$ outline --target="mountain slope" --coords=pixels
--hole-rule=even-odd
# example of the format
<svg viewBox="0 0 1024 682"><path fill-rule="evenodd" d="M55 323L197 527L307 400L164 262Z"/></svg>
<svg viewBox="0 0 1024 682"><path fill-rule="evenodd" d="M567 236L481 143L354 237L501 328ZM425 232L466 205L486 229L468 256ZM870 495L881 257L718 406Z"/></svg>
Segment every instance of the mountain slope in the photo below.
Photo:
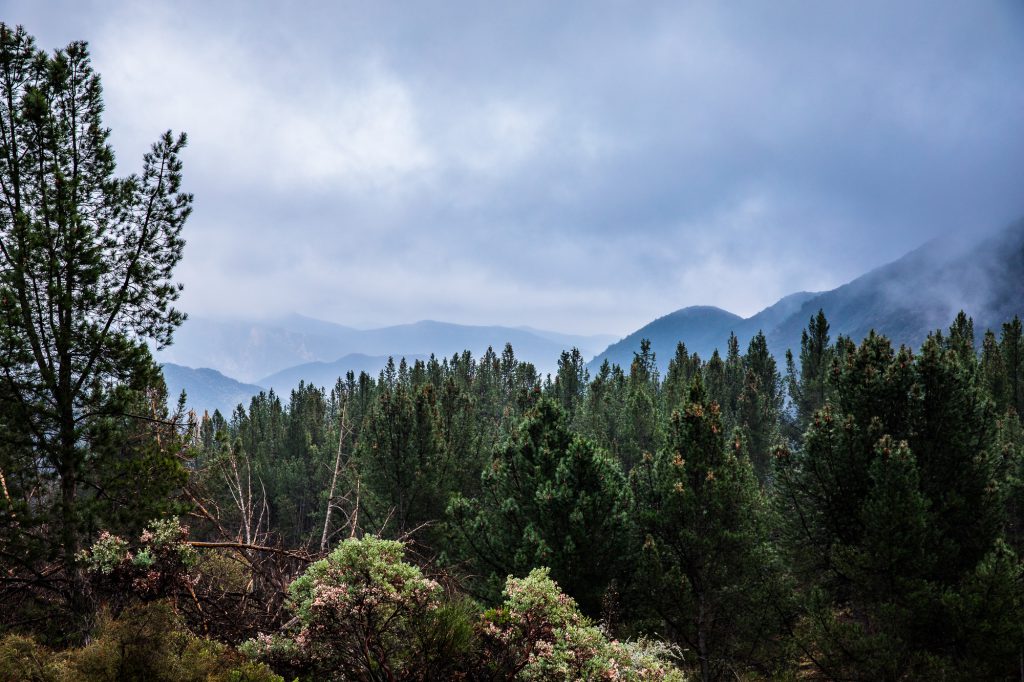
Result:
<svg viewBox="0 0 1024 682"><path fill-rule="evenodd" d="M792 294L746 320L718 308L687 307L651 322L604 351L590 363L592 372L605 358L627 369L642 338L649 338L660 368L664 371L679 340L706 359L715 348L723 352L730 331L737 334L742 348L759 329L765 332L772 352L781 358L787 349L798 349L802 331L818 309L823 309L830 323L832 339L841 333L859 341L873 329L890 337L896 343L917 348L931 330L947 327L961 308L974 318L978 339L987 327L998 331L1001 324L1016 315L1024 315L1024 221L1019 221L994 235L971 244L952 237L937 240L829 292Z"/></svg>
<svg viewBox="0 0 1024 682"><path fill-rule="evenodd" d="M606 360L627 369L631 364L634 352L638 351L641 339L649 339L661 372L666 370L670 359L675 355L676 347L680 339L684 341L690 353L696 352L704 359L709 358L716 349L724 353L730 332L736 334L742 347L760 330L766 331L772 329L801 309L801 305L818 294L806 292L799 292L785 297L773 305L746 319L727 311L712 306L695 306L684 308L657 319L609 347L590 362L588 366L592 373Z"/></svg>
<svg viewBox="0 0 1024 682"><path fill-rule="evenodd" d="M251 381L286 367L316 360L334 359L345 353L344 349L360 332L349 328L298 316L289 316L281 319L262 321L240 320L218 320L200 317L190 317L175 334L173 344L157 353L157 360L192 367L213 367L228 375Z"/></svg>
<svg viewBox="0 0 1024 682"><path fill-rule="evenodd" d="M987 327L996 330L1015 315L1024 315L1024 220L966 249L954 239L936 240L891 263L804 303L800 310L777 326L768 336L773 349L798 348L801 332L812 315L822 308L830 322L832 337L842 333L858 341L874 329L890 337L895 343L917 348L930 331L947 327L961 309L973 317L978 338Z"/></svg>
<svg viewBox="0 0 1024 682"><path fill-rule="evenodd" d="M207 368L196 369L170 363L163 363L162 368L168 391L168 402L173 407L182 391L186 391L187 407L201 414L205 411L213 412L217 408L227 418L238 404L247 405L250 398L263 390L260 386L239 382L226 376L215 370Z"/></svg>
<svg viewBox="0 0 1024 682"><path fill-rule="evenodd" d="M690 352L697 352L705 358L744 320L739 316L716 307L708 306L694 306L681 309L657 319L612 345L588 364L592 373L606 360L627 370L632 362L634 352L639 350L641 339L649 339L660 368L664 371L669 359L674 356L676 345L682 338Z"/></svg>

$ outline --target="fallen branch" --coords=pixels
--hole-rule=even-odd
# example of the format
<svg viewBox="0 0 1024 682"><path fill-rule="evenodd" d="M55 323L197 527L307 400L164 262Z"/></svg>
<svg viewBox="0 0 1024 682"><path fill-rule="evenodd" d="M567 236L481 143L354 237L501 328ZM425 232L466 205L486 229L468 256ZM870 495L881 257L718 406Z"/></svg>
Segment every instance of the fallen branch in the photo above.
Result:
<svg viewBox="0 0 1024 682"><path fill-rule="evenodd" d="M262 552L269 552L295 559L307 563L311 563L315 559L305 554L276 547L235 542L186 541L186 544L198 548L226 548L240 550L248 550Z"/></svg>

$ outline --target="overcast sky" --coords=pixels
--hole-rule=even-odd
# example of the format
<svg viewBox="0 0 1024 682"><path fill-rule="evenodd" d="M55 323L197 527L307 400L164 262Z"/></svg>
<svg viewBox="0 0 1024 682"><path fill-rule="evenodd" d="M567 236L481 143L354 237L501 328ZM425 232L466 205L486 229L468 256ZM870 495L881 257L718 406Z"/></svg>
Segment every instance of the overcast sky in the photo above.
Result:
<svg viewBox="0 0 1024 682"><path fill-rule="evenodd" d="M943 233L993 230L1024 214L1024 2L669 2L198 2L57 2L4 0L0 20L22 24L49 50L76 38L88 40L105 88L106 115L122 173L138 170L146 147L166 128L188 132L184 183L196 198L179 275L186 288L180 306L193 315L265 316L292 311L359 327L432 319L481 324L529 325L569 332L625 334L656 317L691 304L714 304L746 316L794 291L832 288Z"/></svg>

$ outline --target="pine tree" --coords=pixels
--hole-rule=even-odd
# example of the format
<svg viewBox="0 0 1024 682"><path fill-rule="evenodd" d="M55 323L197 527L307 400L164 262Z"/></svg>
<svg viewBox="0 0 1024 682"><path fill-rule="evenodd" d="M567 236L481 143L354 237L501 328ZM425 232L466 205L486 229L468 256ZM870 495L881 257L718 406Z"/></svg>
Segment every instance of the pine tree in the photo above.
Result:
<svg viewBox="0 0 1024 682"><path fill-rule="evenodd" d="M1008 380L1002 352L994 333L989 329L983 337L982 348L979 368L983 384L998 413L1004 414L1009 407L1009 393Z"/></svg>
<svg viewBox="0 0 1024 682"><path fill-rule="evenodd" d="M441 432L433 387L428 384L411 396L408 384L396 383L393 390L385 389L379 393L376 404L363 426L357 450L358 474L365 491L363 498L365 518L369 527L396 537L411 531L421 531L443 519L451 483L451 469ZM429 532L419 534L428 538Z"/></svg>
<svg viewBox="0 0 1024 682"><path fill-rule="evenodd" d="M975 350L975 337L973 320L961 310L950 327L949 334L946 344L948 348L956 353L961 363L965 366L970 366L978 362Z"/></svg>
<svg viewBox="0 0 1024 682"><path fill-rule="evenodd" d="M791 351L787 351L787 380L789 396L795 411L794 436L798 439L808 427L814 414L824 406L828 397L830 372L835 356L835 349L830 345L829 326L823 310L819 309L817 315L811 318L807 328L802 332L799 361L801 366L796 370Z"/></svg>
<svg viewBox="0 0 1024 682"><path fill-rule="evenodd" d="M755 472L762 482L768 478L770 471L770 456L781 440L780 424L784 399L781 376L777 370L775 360L768 350L766 338L761 331L751 339L743 364L745 369L744 383L737 405L737 425L742 431Z"/></svg>
<svg viewBox="0 0 1024 682"><path fill-rule="evenodd" d="M695 652L702 680L720 679L733 664L754 663L771 645L771 637L780 625L773 596L776 562L769 547L766 509L739 434L727 446L716 403L710 402L698 375L693 384L684 412L673 412L666 449L645 457L630 476L639 531L644 538L641 571L645 605L654 615L653 628Z"/></svg>
<svg viewBox="0 0 1024 682"><path fill-rule="evenodd" d="M975 364L938 334L929 337L917 358L904 348L895 353L885 338L872 334L857 349L840 352L833 399L815 415L799 452L780 457L776 481L788 531L786 542L794 570L803 584L805 648L819 653L818 663L830 677L861 675L871 679L931 678L943 674L969 675L977 663L963 643L963 618L978 617L970 626L978 631L1011 617L1013 602L987 612L967 607L983 573L985 584L996 593L1013 587L992 581L1014 579L1012 572L984 568L999 554L999 535L1005 524L992 408L979 381ZM1013 634L1002 634L1012 639L990 644L1004 653L1014 647ZM996 670L1008 663L1005 657L993 662Z"/></svg>
<svg viewBox="0 0 1024 682"><path fill-rule="evenodd" d="M599 447L621 461L623 445L626 438L624 419L627 390L626 378L619 365L612 365L605 359L587 389L585 405L580 421L580 433L591 440Z"/></svg>
<svg viewBox="0 0 1024 682"><path fill-rule="evenodd" d="M503 444L495 450L492 462L483 472L480 498L455 497L448 508L463 554L472 561L479 574L489 578L482 588L489 597L496 597L507 575L525 575L534 567L549 566L552 577L593 617L600 612L603 593L622 568L630 536L625 479L617 463L588 440L570 434L561 407L546 397L530 408Z"/></svg>
<svg viewBox="0 0 1024 682"><path fill-rule="evenodd" d="M23 29L0 25L0 282L0 418L20 466L33 468L47 490L44 504L51 511L60 557L68 573L70 602L80 611L83 606L83 586L73 561L91 524L81 498L91 495L98 471L86 436L99 420L128 411L118 387L137 384L154 370L146 341L162 348L185 316L171 306L180 292L171 275L182 253L181 229L191 209L191 196L180 193L182 164L178 158L186 139L165 132L144 157L142 175L116 179L114 157L101 116L103 107L99 76L92 69L86 43L75 42L49 56L39 50Z"/></svg>
<svg viewBox="0 0 1024 682"><path fill-rule="evenodd" d="M629 472L645 453L652 453L660 446L661 438L659 419L660 413L658 409L660 386L655 354L651 349L650 340L642 339L640 353L634 353L634 357L627 380L627 392L622 428L624 438L620 448L619 453L624 471Z"/></svg>
<svg viewBox="0 0 1024 682"><path fill-rule="evenodd" d="M1006 374L1008 401L1009 406L1015 410L1018 417L1024 419L1024 328L1019 317L1015 317L1010 323L1004 323L1000 343L1003 356L1003 364Z"/></svg>
<svg viewBox="0 0 1024 682"><path fill-rule="evenodd" d="M669 417L673 411L683 409L688 396L693 377L701 371L702 365L700 358L696 353L689 355L685 345L681 340L677 345L675 356L669 362L668 369L662 391L664 412L665 416Z"/></svg>
<svg viewBox="0 0 1024 682"><path fill-rule="evenodd" d="M589 373L586 368L586 363L579 349L574 348L570 351L563 351L559 359L557 372L551 391L552 396L558 401L562 408L566 412L569 423L575 426L586 395L586 389L589 382Z"/></svg>

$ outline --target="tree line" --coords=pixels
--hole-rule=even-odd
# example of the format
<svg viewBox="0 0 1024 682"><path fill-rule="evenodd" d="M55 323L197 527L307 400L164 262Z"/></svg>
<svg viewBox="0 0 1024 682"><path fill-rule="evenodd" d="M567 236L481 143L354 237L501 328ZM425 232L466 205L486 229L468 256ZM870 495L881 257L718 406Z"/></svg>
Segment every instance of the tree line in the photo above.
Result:
<svg viewBox="0 0 1024 682"><path fill-rule="evenodd" d="M781 373L761 333L741 352L736 337L705 362L680 343L663 379L645 341L627 371L605 362L591 378L578 351L562 353L556 373L543 379L511 350L389 365L376 377L347 375L328 391L302 384L284 401L272 393L261 394L226 420L217 412L198 421L194 475L240 529L303 548L366 530L407 542L423 560L459 577L460 589L488 604L499 600L505 578L543 566L585 613L624 638L655 635L682 647L702 679L718 679L738 671L776 677L801 662L832 678L903 679L937 675L998 678L1018 671L1021 640L1021 422L1021 324L1018 318L976 343L972 322L962 312L946 332L935 331L916 353L873 334L859 343L830 336L826 316L819 311ZM240 468L259 480L259 492L248 506L224 472Z"/></svg>

